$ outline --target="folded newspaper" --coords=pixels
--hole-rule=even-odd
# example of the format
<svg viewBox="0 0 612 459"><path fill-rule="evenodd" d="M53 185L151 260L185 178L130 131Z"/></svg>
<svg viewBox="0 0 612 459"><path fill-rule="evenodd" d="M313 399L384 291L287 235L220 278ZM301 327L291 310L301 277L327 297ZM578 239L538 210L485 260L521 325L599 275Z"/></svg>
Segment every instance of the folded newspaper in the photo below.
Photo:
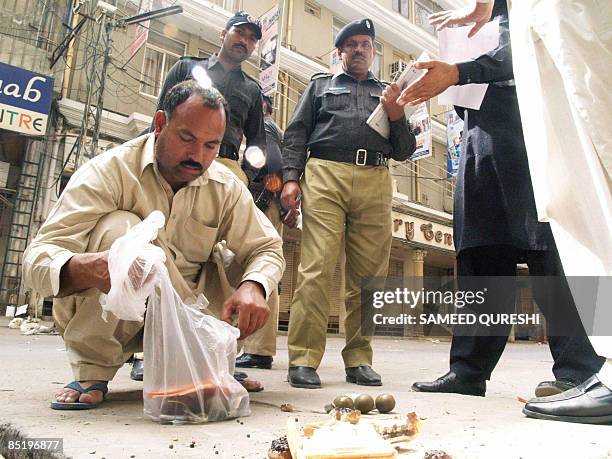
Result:
<svg viewBox="0 0 612 459"><path fill-rule="evenodd" d="M390 129L389 120L386 112L381 104L379 104L367 120L367 124L374 130L384 137L389 139L390 133ZM402 90L411 84L419 78L425 73L425 70L419 70L414 68L414 62L406 68L395 82ZM415 62L424 61L429 61L429 55L424 51Z"/></svg>

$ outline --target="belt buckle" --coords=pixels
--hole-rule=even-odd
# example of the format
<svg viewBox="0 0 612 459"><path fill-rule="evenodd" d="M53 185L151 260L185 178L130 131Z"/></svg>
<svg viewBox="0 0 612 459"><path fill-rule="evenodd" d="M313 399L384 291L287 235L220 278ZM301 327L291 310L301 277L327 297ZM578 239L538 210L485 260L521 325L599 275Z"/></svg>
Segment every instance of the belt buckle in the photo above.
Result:
<svg viewBox="0 0 612 459"><path fill-rule="evenodd" d="M356 153L355 164L361 166L365 166L367 161L367 150L365 149L357 149ZM362 155L362 160L360 159L360 155Z"/></svg>

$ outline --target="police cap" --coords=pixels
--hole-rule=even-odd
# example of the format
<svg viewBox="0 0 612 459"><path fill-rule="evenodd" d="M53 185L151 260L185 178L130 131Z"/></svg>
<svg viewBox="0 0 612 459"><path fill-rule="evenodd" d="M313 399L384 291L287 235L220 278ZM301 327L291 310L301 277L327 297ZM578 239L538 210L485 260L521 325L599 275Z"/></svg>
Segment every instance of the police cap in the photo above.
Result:
<svg viewBox="0 0 612 459"><path fill-rule="evenodd" d="M343 44L345 40L352 36L357 35L369 35L374 41L375 35L374 25L372 20L367 18L363 18L365 19L356 20L348 24L341 29L337 35L334 44L336 48L340 48Z"/></svg>
<svg viewBox="0 0 612 459"><path fill-rule="evenodd" d="M252 16L245 11L239 11L227 21L226 26L226 30L228 30L233 26L238 26L246 24L250 25L255 32L257 39L260 40L262 36L261 22L256 18Z"/></svg>

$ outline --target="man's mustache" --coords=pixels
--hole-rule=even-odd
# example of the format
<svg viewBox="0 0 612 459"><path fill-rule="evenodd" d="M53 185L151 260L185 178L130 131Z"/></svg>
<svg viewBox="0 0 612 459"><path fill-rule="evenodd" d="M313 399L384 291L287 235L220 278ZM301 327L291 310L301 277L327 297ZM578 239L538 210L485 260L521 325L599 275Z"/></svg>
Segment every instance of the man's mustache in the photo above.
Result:
<svg viewBox="0 0 612 459"><path fill-rule="evenodd" d="M186 160L179 163L183 166L195 168L202 170L203 168L203 166L199 163L192 160Z"/></svg>
<svg viewBox="0 0 612 459"><path fill-rule="evenodd" d="M360 53L354 53L353 56L353 58L360 58L365 59L365 55L364 55Z"/></svg>
<svg viewBox="0 0 612 459"><path fill-rule="evenodd" d="M235 45L234 46L234 47L243 49L246 53L247 49L246 46L245 46L241 44L237 44Z"/></svg>

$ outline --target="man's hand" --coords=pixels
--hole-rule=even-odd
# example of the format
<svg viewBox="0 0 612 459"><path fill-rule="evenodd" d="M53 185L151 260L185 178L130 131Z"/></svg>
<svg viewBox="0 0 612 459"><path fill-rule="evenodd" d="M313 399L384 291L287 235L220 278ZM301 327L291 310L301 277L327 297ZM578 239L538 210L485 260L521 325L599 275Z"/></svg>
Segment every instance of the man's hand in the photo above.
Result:
<svg viewBox="0 0 612 459"><path fill-rule="evenodd" d="M388 116L391 121L396 121L400 119L404 116L404 110L403 106L398 104L397 100L401 92L399 86L394 83L385 88L381 96L380 100Z"/></svg>
<svg viewBox="0 0 612 459"><path fill-rule="evenodd" d="M468 35L468 39L472 37L490 20L493 7L493 0L486 3L476 3L473 8L469 8L454 10L442 11L429 16L429 23L436 26L437 32L449 26L461 26L470 23L475 23Z"/></svg>
<svg viewBox="0 0 612 459"><path fill-rule="evenodd" d="M69 261L65 263L60 272L60 288L57 297L65 297L92 288L96 288L104 293L108 293L111 287L110 274L108 268L108 258L109 250L103 252L76 254L71 257Z"/></svg>
<svg viewBox="0 0 612 459"><path fill-rule="evenodd" d="M457 65L439 61L425 61L423 62L416 62L413 66L417 69L425 69L428 71L417 80L403 90L397 102L400 106L409 105L416 105L426 101L438 95L444 91L449 87L455 85L459 82L459 71Z"/></svg>
<svg viewBox="0 0 612 459"><path fill-rule="evenodd" d="M301 190L297 181L289 181L284 184L281 194L281 206L289 211L283 221L288 227L293 228L296 226L299 213Z"/></svg>
<svg viewBox="0 0 612 459"><path fill-rule="evenodd" d="M221 315L221 319L232 325L232 316L238 313L238 327L240 330L240 335L239 339L244 339L263 326L268 318L270 311L265 299L265 291L261 285L252 281L244 281L238 288L222 305Z"/></svg>

